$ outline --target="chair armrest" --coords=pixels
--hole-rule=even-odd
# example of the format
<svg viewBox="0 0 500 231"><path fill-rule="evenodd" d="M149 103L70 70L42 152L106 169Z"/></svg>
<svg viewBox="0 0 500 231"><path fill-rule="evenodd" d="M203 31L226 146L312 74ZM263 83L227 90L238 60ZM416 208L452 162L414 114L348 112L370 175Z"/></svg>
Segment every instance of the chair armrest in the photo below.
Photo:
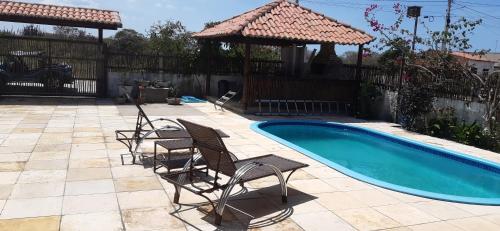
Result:
<svg viewBox="0 0 500 231"><path fill-rule="evenodd" d="M175 124L175 126L171 126L169 125L163 127L172 128L183 129L183 126L179 123L176 121L166 118L159 118L149 121L152 123L159 121L167 121L171 123ZM142 123L140 127L142 131L143 130L142 128L147 125L148 125L148 122L147 122Z"/></svg>

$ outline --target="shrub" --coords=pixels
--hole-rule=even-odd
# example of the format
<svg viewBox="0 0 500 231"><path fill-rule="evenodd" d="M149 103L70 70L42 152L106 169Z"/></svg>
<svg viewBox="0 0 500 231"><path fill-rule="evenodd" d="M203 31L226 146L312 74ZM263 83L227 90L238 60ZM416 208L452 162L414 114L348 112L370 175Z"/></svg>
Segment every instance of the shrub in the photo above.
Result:
<svg viewBox="0 0 500 231"><path fill-rule="evenodd" d="M412 131L425 131L426 128L425 117L432 110L432 106L435 98L429 90L428 88L422 86L421 83L416 80L416 78L411 78L413 79L408 80L404 87L401 89L399 99L399 108L401 115L400 120L400 124L406 129Z"/></svg>
<svg viewBox="0 0 500 231"><path fill-rule="evenodd" d="M484 129L477 123L468 124L464 122L459 123L457 119L454 115L454 110L450 108L441 109L436 112L436 117L429 121L428 135L451 140L468 145L474 146L480 148L495 151L499 151L500 145L499 147L498 138L495 132L490 132Z"/></svg>

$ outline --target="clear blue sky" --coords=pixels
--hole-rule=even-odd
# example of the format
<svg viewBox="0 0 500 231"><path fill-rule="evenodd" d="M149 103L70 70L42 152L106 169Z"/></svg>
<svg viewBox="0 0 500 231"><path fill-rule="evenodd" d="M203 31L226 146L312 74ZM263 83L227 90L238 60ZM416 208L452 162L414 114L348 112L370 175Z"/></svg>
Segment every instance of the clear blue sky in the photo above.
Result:
<svg viewBox="0 0 500 231"><path fill-rule="evenodd" d="M210 21L220 21L270 2L267 0L25 0L23 1L54 4L109 9L120 11L124 28L131 28L143 33L155 22L168 19L179 20L191 31L198 31L203 28L204 23ZM460 15L472 19L482 18L484 22L470 39L475 49L489 49L500 52L500 0L454 0L452 11L452 20L456 20ZM379 4L385 9L378 13L382 16L382 21L390 20L392 13L389 12L393 3L398 1L386 0L300 0L300 4L312 9L375 35L369 28L363 17L364 9L371 4ZM424 0L416 1L402 0L401 3L407 5L423 5L422 16L433 16L425 20L430 27L435 29L444 27L444 19L446 4L446 0ZM16 28L15 24L0 22L0 28ZM346 50L355 49L351 47L339 47L338 52L341 53ZM106 31L105 36L113 35L114 31ZM406 25L410 29L413 25Z"/></svg>

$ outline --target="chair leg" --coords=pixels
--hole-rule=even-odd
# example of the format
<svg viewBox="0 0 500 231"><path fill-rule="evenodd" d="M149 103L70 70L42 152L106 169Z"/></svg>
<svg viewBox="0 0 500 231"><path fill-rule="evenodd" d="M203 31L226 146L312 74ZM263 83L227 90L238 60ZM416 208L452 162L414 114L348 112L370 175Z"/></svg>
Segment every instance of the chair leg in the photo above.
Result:
<svg viewBox="0 0 500 231"><path fill-rule="evenodd" d="M157 163L157 145L155 141L154 148L154 153L153 166L153 170L155 174L157 169L157 167L156 169Z"/></svg>
<svg viewBox="0 0 500 231"><path fill-rule="evenodd" d="M179 202L180 194L176 186L174 195L174 199L173 202L178 204Z"/></svg>
<svg viewBox="0 0 500 231"><path fill-rule="evenodd" d="M222 219L222 215L220 215L215 212L215 224L219 226L220 224L221 226Z"/></svg>
<svg viewBox="0 0 500 231"><path fill-rule="evenodd" d="M287 203L287 196L286 195L282 195L282 203L285 204Z"/></svg>

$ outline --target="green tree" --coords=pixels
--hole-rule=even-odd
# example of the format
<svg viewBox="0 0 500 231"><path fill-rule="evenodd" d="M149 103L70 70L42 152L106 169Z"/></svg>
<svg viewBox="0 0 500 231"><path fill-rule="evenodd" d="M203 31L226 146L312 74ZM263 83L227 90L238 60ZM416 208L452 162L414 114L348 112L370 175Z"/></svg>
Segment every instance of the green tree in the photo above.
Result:
<svg viewBox="0 0 500 231"><path fill-rule="evenodd" d="M420 22L426 30L425 37L416 36L417 49L414 53L410 51L410 45L413 38L413 34L401 26L407 17L403 7L399 2L393 5L395 20L392 24L387 25L379 21L376 12L380 5L374 4L367 8L364 15L372 30L381 36L373 48L386 51L387 57L382 56L381 61L385 61L387 65L394 67L391 60L405 60L404 81L402 98L399 103L399 108L407 109L408 115L404 115L411 121L415 121L416 117L420 117L428 111L428 107L421 106L431 102L432 94L424 94L430 89L434 91L442 89L449 83L453 83L456 90L481 89L477 91L472 91L487 107L483 123L485 129L491 132L495 119L495 112L500 106L500 81L495 77L498 73L487 76L480 76L471 72L469 67L461 63L450 55L449 50L456 50L462 51L472 49L470 38L477 26L481 24L483 20L469 20L463 17L451 23L448 32L430 30L424 22ZM443 42L449 45L444 51L439 49ZM485 50L476 50L472 53L482 54ZM423 110L413 110L416 106ZM459 87L462 85L470 86Z"/></svg>
<svg viewBox="0 0 500 231"><path fill-rule="evenodd" d="M95 37L83 30L79 29L75 27L61 26L54 26L53 29L53 33L55 37L62 38L82 39L95 39Z"/></svg>
<svg viewBox="0 0 500 231"><path fill-rule="evenodd" d="M148 51L148 39L142 34L132 29L122 29L115 34L112 38L107 39L107 43L110 49L114 51L133 54L144 53Z"/></svg>
<svg viewBox="0 0 500 231"><path fill-rule="evenodd" d="M40 29L41 28L32 24L26 26L21 29L21 35L26 36L43 36L45 33Z"/></svg>
<svg viewBox="0 0 500 231"><path fill-rule="evenodd" d="M166 21L164 22L158 22L151 26L148 32L150 49L154 52L161 53L167 55L179 55L183 56L194 55L198 50L198 46L195 40L191 35L192 33L186 30L185 26L179 21Z"/></svg>
<svg viewBox="0 0 500 231"><path fill-rule="evenodd" d="M354 51L347 51L341 55L340 58L341 58L343 63L348 64L357 64L358 52ZM372 52L369 54L363 55L362 61L363 65L377 65L378 63L378 59L380 58L380 54L379 54L376 52Z"/></svg>

